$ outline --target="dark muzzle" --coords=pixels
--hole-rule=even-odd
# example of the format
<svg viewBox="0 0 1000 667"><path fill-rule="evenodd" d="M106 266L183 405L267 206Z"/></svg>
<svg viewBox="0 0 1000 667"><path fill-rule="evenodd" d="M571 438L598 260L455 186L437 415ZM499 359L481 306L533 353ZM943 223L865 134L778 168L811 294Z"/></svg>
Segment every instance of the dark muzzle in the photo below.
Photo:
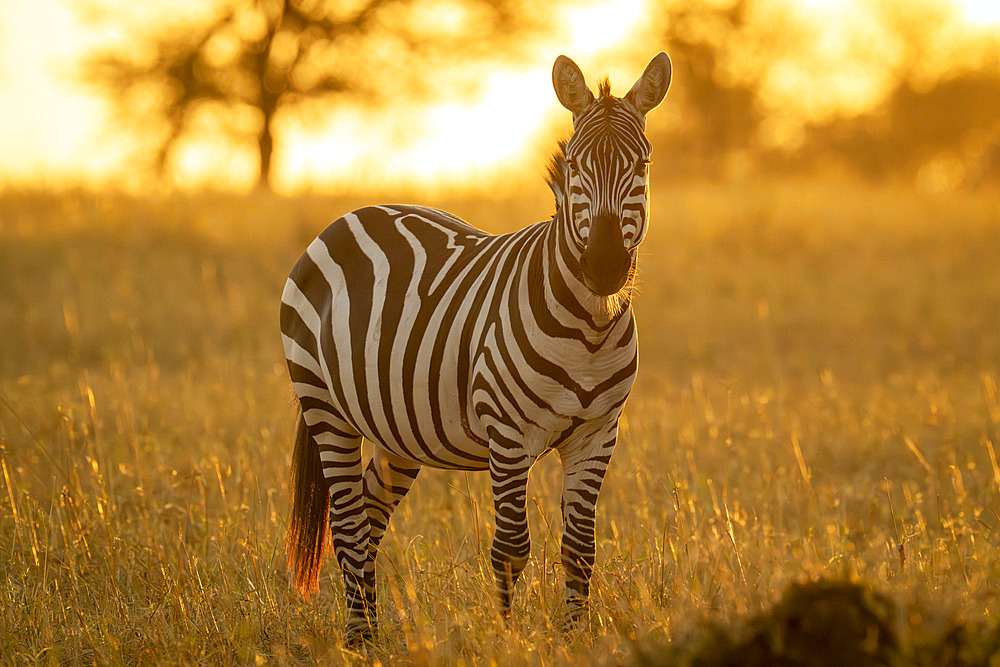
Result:
<svg viewBox="0 0 1000 667"><path fill-rule="evenodd" d="M620 218L610 215L599 215L593 219L587 245L581 256L581 263L584 281L589 289L601 296L607 296L617 293L626 283L632 261L631 254L625 249Z"/></svg>

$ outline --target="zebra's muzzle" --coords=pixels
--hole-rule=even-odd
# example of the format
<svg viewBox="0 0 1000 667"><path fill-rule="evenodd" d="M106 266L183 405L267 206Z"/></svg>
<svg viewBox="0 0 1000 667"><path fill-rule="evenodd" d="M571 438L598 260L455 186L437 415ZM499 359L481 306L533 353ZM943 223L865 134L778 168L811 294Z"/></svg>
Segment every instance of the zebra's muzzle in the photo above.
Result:
<svg viewBox="0 0 1000 667"><path fill-rule="evenodd" d="M620 218L612 215L598 215L593 219L586 247L581 256L581 263L583 282L594 293L601 296L609 296L621 290L627 282L632 263L632 255L625 247Z"/></svg>

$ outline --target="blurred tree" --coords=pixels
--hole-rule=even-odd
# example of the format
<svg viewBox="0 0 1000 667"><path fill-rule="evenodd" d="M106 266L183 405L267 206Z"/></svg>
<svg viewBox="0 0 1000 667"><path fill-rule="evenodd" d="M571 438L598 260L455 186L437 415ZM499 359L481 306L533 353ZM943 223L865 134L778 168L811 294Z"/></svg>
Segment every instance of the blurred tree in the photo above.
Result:
<svg viewBox="0 0 1000 667"><path fill-rule="evenodd" d="M949 186L980 183L1000 176L991 166L1000 142L1000 40L974 40L973 36L957 34L955 8L942 0L880 0L872 5L897 53L894 80L884 100L868 111L852 116L842 116L809 128L798 161L812 166L834 163L869 179L902 178L910 180L930 173L933 180L947 180Z"/></svg>
<svg viewBox="0 0 1000 667"><path fill-rule="evenodd" d="M747 26L747 9L753 0L736 0L732 3L688 2L663 6L667 42L675 72L674 79L682 83L672 91L672 102L684 110L680 127L658 139L657 143L671 146L671 151L685 155L683 170L715 171L730 153L748 148L752 143L761 119L755 105L756 96L753 81L738 81L725 77L724 66L730 55L729 50Z"/></svg>
<svg viewBox="0 0 1000 667"><path fill-rule="evenodd" d="M856 117L841 118L826 124L810 128L805 150L813 162L839 163L867 178L916 177L923 168L946 161L963 173L955 176L958 181L979 182L1000 176L989 169L992 153L1000 143L1000 71L983 71L954 73L928 88L918 88L908 81L901 81L884 103L870 112Z"/></svg>
<svg viewBox="0 0 1000 667"><path fill-rule="evenodd" d="M665 3L658 6L665 36L674 65L677 84L671 92L672 103L680 110L680 120L657 141L684 155L683 171L717 174L734 166L738 172L761 155L763 126L767 119L767 106L762 103L761 95L771 68L805 50L801 42L805 38L796 16L781 4L759 0L697 0Z"/></svg>
<svg viewBox="0 0 1000 667"><path fill-rule="evenodd" d="M413 84L414 56L454 55L473 56L514 34L516 0L360 0L353 2L314 0L224 0L206 22L162 25L120 46L92 55L84 64L84 78L104 91L115 103L122 120L137 126L155 148L155 165L161 177L168 169L172 151L206 109L216 112L215 129L223 129L238 141L254 143L259 159L258 185L270 188L275 140L275 119L287 111L308 112L309 104L330 95L351 92L377 96L380 88L400 89ZM92 20L106 16L94 3L81 0L81 9Z"/></svg>
<svg viewBox="0 0 1000 667"><path fill-rule="evenodd" d="M674 162L683 173L715 176L750 169L761 171L845 170L869 179L895 177L913 179L930 174L931 180L973 183L1000 177L995 168L1000 152L1000 39L976 39L964 30L954 5L944 0L873 0L851 21L868 20L866 34L879 38L877 48L854 42L844 53L854 59L832 72L817 54L817 47L827 35L814 16L791 4L774 0L672 0L656 6L676 72L671 96L674 118L650 131L661 134L654 142L685 158ZM797 79L788 75L818 62L816 78L846 68L861 68L857 86L866 90L874 74L884 73L883 89L864 106L830 104L810 119L805 105L788 104L789 96L773 98L773 84ZM815 85L800 92L811 102L818 89Z"/></svg>

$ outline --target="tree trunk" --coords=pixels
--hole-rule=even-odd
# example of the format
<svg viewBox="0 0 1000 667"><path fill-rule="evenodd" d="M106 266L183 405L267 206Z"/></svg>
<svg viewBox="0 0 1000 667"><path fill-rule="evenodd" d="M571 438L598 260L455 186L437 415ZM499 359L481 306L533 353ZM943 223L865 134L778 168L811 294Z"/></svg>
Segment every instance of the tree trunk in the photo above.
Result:
<svg viewBox="0 0 1000 667"><path fill-rule="evenodd" d="M271 190L271 173L273 150L272 122L273 114L265 112L265 116L263 126L258 138L258 145L260 162L257 188L264 190Z"/></svg>

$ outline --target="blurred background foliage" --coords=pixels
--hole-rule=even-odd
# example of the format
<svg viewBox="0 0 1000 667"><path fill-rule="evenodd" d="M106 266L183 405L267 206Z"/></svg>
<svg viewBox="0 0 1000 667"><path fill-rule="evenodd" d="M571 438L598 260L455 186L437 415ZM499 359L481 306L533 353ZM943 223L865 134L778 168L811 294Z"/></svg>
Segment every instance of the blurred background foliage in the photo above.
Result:
<svg viewBox="0 0 1000 667"><path fill-rule="evenodd" d="M980 183L1000 175L1000 74L997 30L976 34L956 28L951 6L941 2L880 0L865 3L865 14L810 19L794 6L760 0L740 0L730 3L691 3L663 10L665 37L676 67L672 104L684 121L676 128L655 127L657 145L667 145L685 158L672 166L681 171L709 175L721 172L845 172L868 179L918 180L933 190Z"/></svg>
<svg viewBox="0 0 1000 667"><path fill-rule="evenodd" d="M656 178L743 178L759 174L817 172L914 183L933 191L996 183L1000 175L1000 28L997 23L970 21L961 0L739 0L570 2L538 4L517 0L220 0L187 8L129 8L112 0L80 0L72 6L87 28L110 36L81 53L74 76L112 103L114 132L129 136L128 171L174 185L248 188L256 184L285 191L380 189L447 181L451 187L519 188L523 164L536 163L568 126L548 90L547 69L560 50L579 59L594 84L611 62L620 95L638 70L657 49L670 52L675 67L674 82L665 110L651 116L649 132L658 152ZM510 138L476 153L475 143L495 134L502 138L516 125ZM580 7L591 12L590 24L572 18ZM437 134L437 142L415 140Z"/></svg>

